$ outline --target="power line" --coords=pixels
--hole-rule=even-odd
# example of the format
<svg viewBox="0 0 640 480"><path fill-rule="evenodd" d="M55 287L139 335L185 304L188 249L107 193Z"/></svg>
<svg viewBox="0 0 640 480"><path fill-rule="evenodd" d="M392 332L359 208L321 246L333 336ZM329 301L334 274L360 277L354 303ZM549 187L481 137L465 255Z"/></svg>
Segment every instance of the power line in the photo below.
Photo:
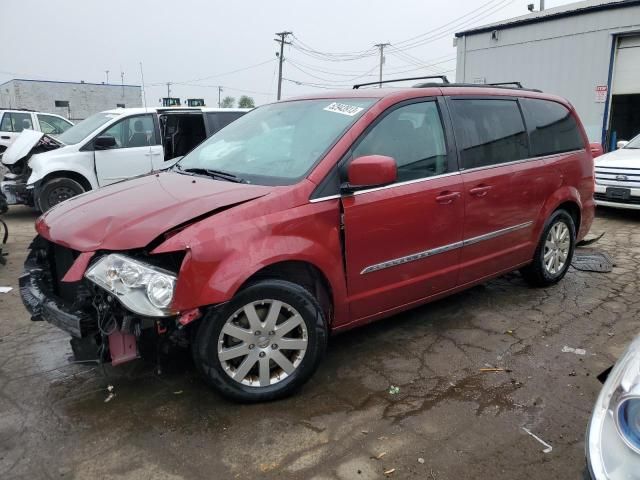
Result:
<svg viewBox="0 0 640 480"><path fill-rule="evenodd" d="M225 72L215 74L195 79L187 80L179 82L172 82L173 84L180 85L184 85L222 76L228 75L239 72L259 67L266 64L274 62L274 59L269 59L269 60L245 67ZM161 86L166 84L166 82L158 82L154 83L145 84L148 86Z"/></svg>
<svg viewBox="0 0 640 480"><path fill-rule="evenodd" d="M345 78L338 80L333 80L321 77L307 71L300 67L295 61L289 60L287 63L297 70L309 76L324 82L333 83L342 83L347 82L361 78L367 76L379 67L375 66L369 70L359 75L353 76L348 77L350 78Z"/></svg>
<svg viewBox="0 0 640 480"><path fill-rule="evenodd" d="M436 28L432 29L410 38L396 42L393 44L400 47L411 42L445 28L450 25L456 23L464 18L473 14L479 11L493 3L497 2L501 2L503 0L491 0L487 2L459 17Z"/></svg>
<svg viewBox="0 0 640 480"><path fill-rule="evenodd" d="M466 28L477 24L482 20L489 17L512 4L516 0L500 0L500 2L486 10L483 15L468 19L460 23L456 20L456 25L439 33L434 33L419 41L412 43L403 45L398 49L404 52L412 49L428 44L446 37L457 30Z"/></svg>

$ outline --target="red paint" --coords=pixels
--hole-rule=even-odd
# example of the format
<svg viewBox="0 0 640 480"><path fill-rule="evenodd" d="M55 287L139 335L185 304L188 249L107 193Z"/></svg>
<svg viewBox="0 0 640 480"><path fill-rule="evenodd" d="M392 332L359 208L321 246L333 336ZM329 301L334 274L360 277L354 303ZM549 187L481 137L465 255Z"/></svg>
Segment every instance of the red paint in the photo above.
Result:
<svg viewBox="0 0 640 480"><path fill-rule="evenodd" d="M78 256L73 264L62 279L63 282L74 282L82 280L84 274L88 266L91 259L94 255L95 251L89 252L83 252Z"/></svg>
<svg viewBox="0 0 640 480"><path fill-rule="evenodd" d="M379 155L369 155L354 159L349 165L348 170L348 181L351 186L375 186L391 184L396 181L397 175L397 168L395 160L391 157Z"/></svg>
<svg viewBox="0 0 640 480"><path fill-rule="evenodd" d="M194 321L198 319L202 316L200 309L192 309L181 313L180 317L178 321L181 325L185 326Z"/></svg>
<svg viewBox="0 0 640 480"><path fill-rule="evenodd" d="M116 330L109 335L109 350L111 357L111 364L114 366L133 360L139 357L137 349L136 338L134 334L123 333L118 330Z"/></svg>
<svg viewBox="0 0 640 480"><path fill-rule="evenodd" d="M593 158L596 158L602 155L603 155L604 151L602 145L602 144L595 142L594 143L590 143L589 147Z"/></svg>
<svg viewBox="0 0 640 480"><path fill-rule="evenodd" d="M286 261L306 262L320 271L329 286L333 307L333 330L353 327L445 296L519 267L530 261L547 217L562 204L574 205L580 213L579 240L587 234L594 216L593 190L594 186L592 151L581 126L585 150L531 159L527 161L414 182L355 195L332 196L320 202L310 202L311 194L347 153L357 138L388 108L408 99L442 96L444 88L368 89L327 93L308 98L378 98L377 102L346 132L304 180L290 186L264 187L196 178L169 172L119 183L63 203L39 219L36 229L43 237L81 252L123 251L144 248L154 241L152 254L186 250L179 273L172 309L184 313L179 322L190 321L193 310L230 300L250 277L267 266ZM389 158L374 156L354 161L348 172L349 183L364 184L391 181L393 169ZM516 225L527 225L501 236L366 274L360 272L371 265L452 244ZM575 117L574 108L564 99L540 93L517 90L464 87L448 87L445 95L521 96L554 100L566 106ZM85 263L74 264L72 278L77 278Z"/></svg>

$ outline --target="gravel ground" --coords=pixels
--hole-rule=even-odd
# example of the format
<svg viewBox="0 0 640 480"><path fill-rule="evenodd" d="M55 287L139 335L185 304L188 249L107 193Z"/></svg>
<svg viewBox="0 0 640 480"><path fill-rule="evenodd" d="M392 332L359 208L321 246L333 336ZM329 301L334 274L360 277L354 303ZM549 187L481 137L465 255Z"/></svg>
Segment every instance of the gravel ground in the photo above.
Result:
<svg viewBox="0 0 640 480"><path fill-rule="evenodd" d="M332 338L327 358L310 383L291 399L263 405L235 405L208 389L188 363L178 361L160 377L153 373L153 366L140 361L116 368L69 364L68 336L44 322L31 322L20 301L16 282L33 232L34 213L25 208L14 208L4 216L10 228L8 265L0 267L0 286L14 286L12 293L0 294L0 479L100 478L105 479L383 479L448 479L581 478L584 468L584 434L600 385L595 376L614 362L639 329L638 264L640 260L640 213L600 209L591 233L607 233L593 248L608 252L618 263L611 274L589 273L572 269L559 285L545 289L530 289L516 272L449 298ZM554 447L550 453L522 428L529 430ZM561 352L564 346L586 349L586 355ZM107 385L113 385L115 396L107 403ZM487 366L508 369L500 372L480 372ZM388 393L391 385L399 387L397 395Z"/></svg>

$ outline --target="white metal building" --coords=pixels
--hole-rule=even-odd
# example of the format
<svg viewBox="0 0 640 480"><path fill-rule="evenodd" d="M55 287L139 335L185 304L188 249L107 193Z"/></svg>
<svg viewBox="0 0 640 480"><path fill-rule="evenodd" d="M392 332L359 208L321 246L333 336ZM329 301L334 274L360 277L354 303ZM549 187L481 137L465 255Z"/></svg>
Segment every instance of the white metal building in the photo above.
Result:
<svg viewBox="0 0 640 480"><path fill-rule="evenodd" d="M619 1L587 0L518 17L501 22L456 33L457 57L456 81L470 83L521 82L523 86L562 96L570 100L577 109L591 141L601 141L606 148L615 145L615 139L629 139L640 132L640 0Z"/></svg>
<svg viewBox="0 0 640 480"><path fill-rule="evenodd" d="M55 113L63 116L74 122L84 119L94 113L119 107L142 107L141 87L137 85L125 85L66 82L19 79L14 79L0 85L0 108L16 108Z"/></svg>

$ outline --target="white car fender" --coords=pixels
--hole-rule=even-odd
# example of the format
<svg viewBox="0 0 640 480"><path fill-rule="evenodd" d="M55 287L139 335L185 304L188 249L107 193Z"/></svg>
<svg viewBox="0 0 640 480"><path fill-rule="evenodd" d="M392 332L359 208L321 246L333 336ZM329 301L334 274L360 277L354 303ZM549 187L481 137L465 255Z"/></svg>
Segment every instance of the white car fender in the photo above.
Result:
<svg viewBox="0 0 640 480"><path fill-rule="evenodd" d="M47 152L34 155L29 159L29 166L32 172L27 182L27 185L33 187L35 183L41 181L48 176L60 172L73 172L82 176L86 179L93 189L97 189L99 185L96 177L94 165L94 155L93 151L80 151L74 146L70 146Z"/></svg>

